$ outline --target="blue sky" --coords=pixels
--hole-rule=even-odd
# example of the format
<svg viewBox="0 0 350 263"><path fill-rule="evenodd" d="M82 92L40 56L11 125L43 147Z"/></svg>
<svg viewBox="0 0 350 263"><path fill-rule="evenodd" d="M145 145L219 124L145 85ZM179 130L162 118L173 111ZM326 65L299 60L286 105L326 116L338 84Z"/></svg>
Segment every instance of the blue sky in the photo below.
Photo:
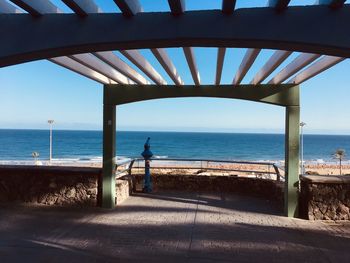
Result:
<svg viewBox="0 0 350 263"><path fill-rule="evenodd" d="M47 61L37 61L0 69L0 128L25 128L47 129L47 118L56 120L55 129L101 129L102 123L102 85ZM185 99L169 99L146 101L119 106L117 110L118 130L158 130L228 132L283 132L284 126L284 109L280 107L238 100L198 98L189 98ZM349 85L350 81L350 61L345 61L301 85L301 112L302 120L307 123L306 132L311 133L342 134L350 134L350 111L347 106L350 95ZM201 77L202 83L207 84L213 83L214 79L217 48L195 48L195 53ZM229 84L232 80L246 49L228 49L225 60L222 83ZM193 83L182 49L176 48L167 49L168 53L186 84ZM198 6L198 0L187 0L187 9L219 9L221 4L221 0L201 0ZM274 51L265 49L259 56L253 66L244 79L242 83L249 83L257 71ZM168 6L166 0L141 0L145 11L168 11ZM172 82L154 57L148 50L140 50L144 55L169 83ZM112 0L98 0L97 2L105 12L119 12ZM266 1L250 1L242 0L236 4L240 7L264 6ZM311 4L315 1L301 0L297 1L292 1L292 5L302 4ZM275 71L277 72L299 54L295 53ZM53 2L69 13L69 11L59 0ZM120 53L115 53L119 56L129 63Z"/></svg>

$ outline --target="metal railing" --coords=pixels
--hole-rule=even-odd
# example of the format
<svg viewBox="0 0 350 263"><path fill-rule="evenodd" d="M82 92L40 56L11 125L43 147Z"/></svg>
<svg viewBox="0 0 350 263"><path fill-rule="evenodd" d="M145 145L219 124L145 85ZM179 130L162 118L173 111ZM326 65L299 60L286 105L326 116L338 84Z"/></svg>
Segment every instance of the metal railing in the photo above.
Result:
<svg viewBox="0 0 350 263"><path fill-rule="evenodd" d="M132 171L133 165L136 159L124 159L126 160L117 161L116 164L115 173L116 179L120 178L124 176L125 176L126 171L130 176ZM120 168L122 169L119 169Z"/></svg>
<svg viewBox="0 0 350 263"><path fill-rule="evenodd" d="M258 179L260 175L269 175L270 178L272 174L275 175L277 181L283 180L280 170L282 170L277 164L270 162L239 161L222 160L206 159L197 159L175 158L151 158L152 164L151 169L163 169L174 170L178 169L185 170L196 170L211 171L234 172L246 173L255 175ZM116 177L119 178L125 176L127 172L127 174L132 175L132 169L140 169L144 168L144 159L140 158L131 158L117 162L116 167ZM256 169L245 169L232 167L230 168L229 164L234 165L238 164L243 165L265 166L268 168L266 170ZM186 166L184 165L185 161L186 162L190 163Z"/></svg>

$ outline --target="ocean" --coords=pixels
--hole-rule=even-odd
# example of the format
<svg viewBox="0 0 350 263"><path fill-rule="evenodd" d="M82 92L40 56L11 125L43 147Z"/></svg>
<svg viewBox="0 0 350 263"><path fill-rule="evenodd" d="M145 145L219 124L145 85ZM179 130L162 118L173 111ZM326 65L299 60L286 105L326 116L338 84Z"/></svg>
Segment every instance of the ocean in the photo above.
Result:
<svg viewBox="0 0 350 263"><path fill-rule="evenodd" d="M233 133L205 133L183 132L145 132L117 131L117 154L120 158L127 157L140 157L147 137L151 137L151 149L155 157L170 158L188 158L259 161L278 161L284 159L284 134L255 134ZM53 156L54 160L100 161L102 154L102 131L81 131L53 130ZM0 161L33 160L32 152L39 152L39 160L47 160L49 156L49 130L24 130L2 129L0 133ZM304 159L308 161L329 162L334 162L332 155L336 149L341 148L350 154L350 136L342 135L312 135L306 134L304 138Z"/></svg>

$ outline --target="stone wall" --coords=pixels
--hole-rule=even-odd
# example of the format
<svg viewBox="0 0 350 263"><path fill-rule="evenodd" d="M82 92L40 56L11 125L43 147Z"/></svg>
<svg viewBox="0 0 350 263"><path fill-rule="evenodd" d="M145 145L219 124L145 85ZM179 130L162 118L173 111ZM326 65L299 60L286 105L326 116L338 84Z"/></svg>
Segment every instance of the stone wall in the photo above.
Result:
<svg viewBox="0 0 350 263"><path fill-rule="evenodd" d="M300 211L301 216L306 219L315 220L350 220L350 176L317 176L308 175L301 177Z"/></svg>
<svg viewBox="0 0 350 263"><path fill-rule="evenodd" d="M69 167L33 166L0 166L0 202L11 202L16 201L52 205L57 205L68 206L79 205L96 206L100 201L99 180L101 173L101 169L91 168Z"/></svg>
<svg viewBox="0 0 350 263"><path fill-rule="evenodd" d="M282 207L283 205L283 183L278 183L273 180L266 180L251 178L232 176L221 176L185 175L173 175L158 174L152 173L152 180L154 191L161 190L176 190L199 191L217 191L230 192L261 197L275 201ZM142 189L143 175L137 174L135 176L134 174L136 187L138 190Z"/></svg>
<svg viewBox="0 0 350 263"><path fill-rule="evenodd" d="M24 202L49 205L72 206L101 206L102 186L101 182L102 174L102 169L98 168L49 166L11 166L5 165L0 167L0 202ZM129 197L129 180L119 179L116 182L116 203L120 204Z"/></svg>
<svg viewBox="0 0 350 263"><path fill-rule="evenodd" d="M123 179L117 179L116 182L116 203L117 205L120 204L128 198L132 190L130 187L129 182L130 180L126 179L128 178L126 177Z"/></svg>
<svg viewBox="0 0 350 263"><path fill-rule="evenodd" d="M102 169L98 168L70 167L34 166L0 166L0 202L26 202L51 205L72 206L100 206L102 191L101 187ZM282 206L283 202L282 184L279 184L272 180L265 180L232 176L176 175L152 174L153 183L155 192L159 189L170 190L205 191L224 191L257 196L276 201ZM128 198L133 186L138 186L138 190L142 190L143 175L137 174L132 177L126 176L116 180L116 203L119 204Z"/></svg>

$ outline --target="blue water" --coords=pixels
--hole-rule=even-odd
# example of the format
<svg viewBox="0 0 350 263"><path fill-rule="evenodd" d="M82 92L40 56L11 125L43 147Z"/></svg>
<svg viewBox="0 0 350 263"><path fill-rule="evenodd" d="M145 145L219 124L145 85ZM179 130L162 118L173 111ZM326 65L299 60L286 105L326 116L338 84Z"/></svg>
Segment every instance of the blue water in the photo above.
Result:
<svg viewBox="0 0 350 263"><path fill-rule="evenodd" d="M132 157L139 156L143 149L143 145L147 137L151 137L151 149L156 156L179 158L200 158L246 160L284 160L284 135L276 134L205 133L153 132L135 132L119 131L117 135L117 156ZM45 130L0 130L0 160L32 160L31 154L35 151L39 153L42 160L48 159L49 151L49 131ZM54 159L67 158L78 158L84 160L102 156L102 131L67 131L53 130L53 155ZM350 136L328 135L304 135L304 160L324 159L326 161L332 160L332 153L338 148L344 148L350 155Z"/></svg>

